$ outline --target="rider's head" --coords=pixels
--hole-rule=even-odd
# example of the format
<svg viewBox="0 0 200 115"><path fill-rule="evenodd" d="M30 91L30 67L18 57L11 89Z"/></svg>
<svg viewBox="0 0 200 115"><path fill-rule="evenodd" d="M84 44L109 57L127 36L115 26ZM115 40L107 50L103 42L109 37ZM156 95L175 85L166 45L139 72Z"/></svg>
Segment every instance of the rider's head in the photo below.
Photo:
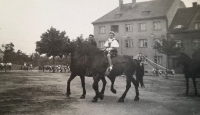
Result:
<svg viewBox="0 0 200 115"><path fill-rule="evenodd" d="M114 38L115 34L113 31L110 31L109 34L109 36L111 39Z"/></svg>
<svg viewBox="0 0 200 115"><path fill-rule="evenodd" d="M95 36L91 34L90 33L89 38L93 38Z"/></svg>

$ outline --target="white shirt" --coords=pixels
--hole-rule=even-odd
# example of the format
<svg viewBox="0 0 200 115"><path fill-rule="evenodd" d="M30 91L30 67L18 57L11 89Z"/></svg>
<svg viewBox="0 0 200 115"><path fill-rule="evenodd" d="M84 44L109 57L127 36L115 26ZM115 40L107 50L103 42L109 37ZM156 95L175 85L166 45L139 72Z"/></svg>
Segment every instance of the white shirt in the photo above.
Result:
<svg viewBox="0 0 200 115"><path fill-rule="evenodd" d="M118 48L119 46L119 45L118 41L114 38L112 39L110 38L105 42L104 47L109 47L109 42L111 44L110 47L113 48Z"/></svg>

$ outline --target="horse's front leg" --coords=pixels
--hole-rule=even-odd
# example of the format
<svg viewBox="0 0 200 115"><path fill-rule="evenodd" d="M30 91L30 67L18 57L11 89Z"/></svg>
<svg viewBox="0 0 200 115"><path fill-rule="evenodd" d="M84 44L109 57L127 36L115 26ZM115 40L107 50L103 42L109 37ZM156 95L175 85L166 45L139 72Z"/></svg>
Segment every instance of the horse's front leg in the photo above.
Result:
<svg viewBox="0 0 200 115"><path fill-rule="evenodd" d="M70 88L70 84L72 80L76 77L76 76L77 75L72 72L69 79L68 78L67 85L67 89L66 96L69 97L71 93Z"/></svg>
<svg viewBox="0 0 200 115"><path fill-rule="evenodd" d="M85 99L86 92L85 85L85 77L86 76L82 75L80 77L83 90L83 94L81 95L80 99Z"/></svg>
<svg viewBox="0 0 200 115"><path fill-rule="evenodd" d="M97 75L93 77L94 82L93 83L93 88L96 94L92 101L93 102L97 102L98 100L98 98L103 99L103 96L100 92L99 94L99 89L98 82L100 81L100 77L97 73Z"/></svg>
<svg viewBox="0 0 200 115"><path fill-rule="evenodd" d="M102 79L103 86L101 92L101 94L104 95L104 93L107 81L106 83L106 81L105 76L102 76L101 81ZM103 96L103 97L104 97L105 96Z"/></svg>
<svg viewBox="0 0 200 115"><path fill-rule="evenodd" d="M116 94L118 92L114 89L114 85L115 79L117 77L114 77L108 76L109 80L110 78L111 84L111 89L110 89L112 93Z"/></svg>

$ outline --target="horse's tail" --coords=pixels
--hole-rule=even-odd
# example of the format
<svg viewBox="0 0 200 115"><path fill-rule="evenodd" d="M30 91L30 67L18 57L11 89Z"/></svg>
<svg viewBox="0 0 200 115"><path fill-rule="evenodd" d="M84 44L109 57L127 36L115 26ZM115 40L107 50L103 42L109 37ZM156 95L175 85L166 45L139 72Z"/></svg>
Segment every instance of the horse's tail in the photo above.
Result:
<svg viewBox="0 0 200 115"><path fill-rule="evenodd" d="M145 87L144 84L143 80L144 74L144 64L139 62L138 60L134 60L137 62L136 75L136 80L139 81L139 82L141 86L141 87Z"/></svg>

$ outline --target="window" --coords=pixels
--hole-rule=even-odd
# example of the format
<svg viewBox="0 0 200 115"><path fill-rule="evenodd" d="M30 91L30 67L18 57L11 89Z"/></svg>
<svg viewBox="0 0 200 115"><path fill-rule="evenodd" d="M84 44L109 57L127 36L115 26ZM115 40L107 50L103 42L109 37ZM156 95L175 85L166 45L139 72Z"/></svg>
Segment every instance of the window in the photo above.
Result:
<svg viewBox="0 0 200 115"><path fill-rule="evenodd" d="M176 47L182 47L182 41L180 40L175 40L176 42Z"/></svg>
<svg viewBox="0 0 200 115"><path fill-rule="evenodd" d="M147 47L147 40L145 39L140 39L139 42L139 47Z"/></svg>
<svg viewBox="0 0 200 115"><path fill-rule="evenodd" d="M158 22L153 22L154 30L161 30L161 28L160 21L156 21Z"/></svg>
<svg viewBox="0 0 200 115"><path fill-rule="evenodd" d="M139 23L139 30L141 31L145 31L146 29L146 23Z"/></svg>
<svg viewBox="0 0 200 115"><path fill-rule="evenodd" d="M119 26L117 25L111 25L111 31L115 32L119 32Z"/></svg>
<svg viewBox="0 0 200 115"><path fill-rule="evenodd" d="M104 48L105 41L99 41L99 48Z"/></svg>
<svg viewBox="0 0 200 115"><path fill-rule="evenodd" d="M130 24L126 24L126 32L128 32L132 31L132 25Z"/></svg>
<svg viewBox="0 0 200 115"><path fill-rule="evenodd" d="M105 32L105 26L100 26L99 29L99 33L104 34Z"/></svg>
<svg viewBox="0 0 200 115"><path fill-rule="evenodd" d="M125 40L126 46L126 48L129 48L133 47L133 40L131 39L127 39L129 40Z"/></svg>
<svg viewBox="0 0 200 115"><path fill-rule="evenodd" d="M200 40L193 40L193 47L194 49L198 49L199 47Z"/></svg>
<svg viewBox="0 0 200 115"><path fill-rule="evenodd" d="M198 29L200 29L200 22L196 22L198 23L195 23L195 27L196 31Z"/></svg>
<svg viewBox="0 0 200 115"><path fill-rule="evenodd" d="M155 61L158 65L162 65L162 56L154 56L154 63Z"/></svg>

